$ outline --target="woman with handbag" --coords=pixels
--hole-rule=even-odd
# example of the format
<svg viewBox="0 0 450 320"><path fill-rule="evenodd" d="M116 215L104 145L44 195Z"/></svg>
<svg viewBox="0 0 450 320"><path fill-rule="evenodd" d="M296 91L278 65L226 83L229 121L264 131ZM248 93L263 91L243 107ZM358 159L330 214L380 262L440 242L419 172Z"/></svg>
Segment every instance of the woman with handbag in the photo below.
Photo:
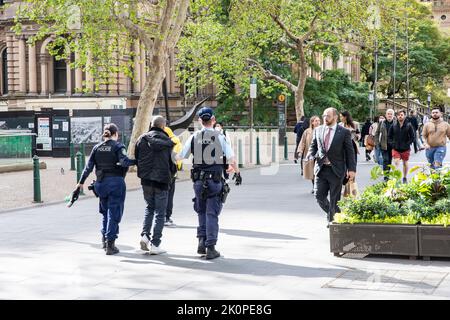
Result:
<svg viewBox="0 0 450 320"><path fill-rule="evenodd" d="M357 155L359 154L358 141L360 140L361 136L359 129L359 123L353 120L350 113L347 111L343 111L340 118L342 122L338 123L349 130L350 130L354 149L355 149L355 160L357 163ZM344 197L351 195L356 196L358 192L357 185L355 180L349 180L344 186Z"/></svg>
<svg viewBox="0 0 450 320"><path fill-rule="evenodd" d="M310 118L309 124L309 128L306 129L303 134L297 149L297 152L301 159L306 159L306 155L308 152L313 136L313 130L321 125L321 121L318 116L314 116ZM312 181L313 187L311 193L314 193L314 170L315 160L314 159L310 160L303 160L303 175L304 179Z"/></svg>

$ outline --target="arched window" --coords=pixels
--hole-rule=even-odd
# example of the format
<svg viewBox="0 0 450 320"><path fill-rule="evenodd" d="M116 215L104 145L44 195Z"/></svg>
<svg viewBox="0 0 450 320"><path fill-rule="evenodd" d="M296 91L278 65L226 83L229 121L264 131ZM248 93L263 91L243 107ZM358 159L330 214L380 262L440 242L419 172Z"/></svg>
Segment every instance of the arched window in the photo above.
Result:
<svg viewBox="0 0 450 320"><path fill-rule="evenodd" d="M54 87L55 93L66 93L67 89L67 68L66 61L64 60L57 60L53 57L53 61L54 83Z"/></svg>
<svg viewBox="0 0 450 320"><path fill-rule="evenodd" d="M1 55L2 71L2 94L5 95L8 93L8 75L7 56L7 49L5 48L2 53Z"/></svg>

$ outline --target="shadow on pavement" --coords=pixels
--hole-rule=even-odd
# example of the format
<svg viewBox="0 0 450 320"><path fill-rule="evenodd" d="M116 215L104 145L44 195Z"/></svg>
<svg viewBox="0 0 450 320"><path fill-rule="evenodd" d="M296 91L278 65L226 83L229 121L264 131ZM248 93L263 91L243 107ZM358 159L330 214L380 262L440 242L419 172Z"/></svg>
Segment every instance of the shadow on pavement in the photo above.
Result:
<svg viewBox="0 0 450 320"><path fill-rule="evenodd" d="M220 228L219 233L227 234L228 235L246 237L266 239L289 240L307 240L307 238L297 237L289 235L274 233L262 232L249 230L235 229L224 229ZM177 225L176 229L177 228L182 229L197 229L197 227L191 226L183 226Z"/></svg>
<svg viewBox="0 0 450 320"><path fill-rule="evenodd" d="M125 263L140 264L154 264L202 271L237 274L243 274L259 276L291 276L312 278L323 277L335 277L345 271L349 270L349 268L328 268L308 267L298 266L268 261L252 259L231 259L224 256L213 260L206 260L198 256L191 256L171 254L157 255L149 255L134 253L121 252L117 256L128 258L120 261Z"/></svg>

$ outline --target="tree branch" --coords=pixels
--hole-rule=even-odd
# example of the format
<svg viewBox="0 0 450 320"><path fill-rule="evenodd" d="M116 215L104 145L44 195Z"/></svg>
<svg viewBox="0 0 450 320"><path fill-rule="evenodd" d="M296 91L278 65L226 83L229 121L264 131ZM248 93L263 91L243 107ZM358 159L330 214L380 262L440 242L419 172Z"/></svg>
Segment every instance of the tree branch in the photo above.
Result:
<svg viewBox="0 0 450 320"><path fill-rule="evenodd" d="M286 86L290 91L295 92L297 89L297 87L287 80L286 80L279 76L274 74L268 70L263 67L259 62L253 59L249 58L245 59L251 64L255 66L263 72L266 79L272 79Z"/></svg>
<svg viewBox="0 0 450 320"><path fill-rule="evenodd" d="M318 18L318 12L313 18L311 22L310 21L309 29L301 38L300 36L300 41L302 42L309 38L314 31L315 31L316 27L316 22Z"/></svg>
<svg viewBox="0 0 450 320"><path fill-rule="evenodd" d="M280 39L280 42L285 46L289 48L297 51L297 46L293 44L288 42L288 41L284 39Z"/></svg>
<svg viewBox="0 0 450 320"><path fill-rule="evenodd" d="M294 35L281 20L279 20L278 16L274 15L275 14L270 14L270 15L274 21L289 37L290 38L296 43L298 43L300 42L300 38Z"/></svg>
<svg viewBox="0 0 450 320"><path fill-rule="evenodd" d="M181 0L179 6L177 17L175 20L174 25L169 35L167 43L170 48L174 47L176 43L177 43L180 36L185 23L186 18L190 0Z"/></svg>
<svg viewBox="0 0 450 320"><path fill-rule="evenodd" d="M147 43L152 40L148 37L146 30L145 32L145 30L134 23L128 18L124 16L120 16L118 15L114 12L112 12L113 17L124 27L132 34L134 35L145 43Z"/></svg>

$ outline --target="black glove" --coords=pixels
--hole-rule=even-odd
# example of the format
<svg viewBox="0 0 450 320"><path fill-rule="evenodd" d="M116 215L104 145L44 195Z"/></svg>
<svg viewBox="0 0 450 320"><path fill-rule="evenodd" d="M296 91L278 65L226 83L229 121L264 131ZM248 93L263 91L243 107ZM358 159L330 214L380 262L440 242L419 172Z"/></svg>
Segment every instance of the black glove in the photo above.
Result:
<svg viewBox="0 0 450 320"><path fill-rule="evenodd" d="M67 203L67 207L71 208L70 207L74 204L74 202L78 200L81 190L81 189L82 188L78 187L72 192L68 205Z"/></svg>
<svg viewBox="0 0 450 320"><path fill-rule="evenodd" d="M242 178L240 174L241 173L234 173L234 175L232 179L233 180L235 180L235 185L239 185L242 184Z"/></svg>

